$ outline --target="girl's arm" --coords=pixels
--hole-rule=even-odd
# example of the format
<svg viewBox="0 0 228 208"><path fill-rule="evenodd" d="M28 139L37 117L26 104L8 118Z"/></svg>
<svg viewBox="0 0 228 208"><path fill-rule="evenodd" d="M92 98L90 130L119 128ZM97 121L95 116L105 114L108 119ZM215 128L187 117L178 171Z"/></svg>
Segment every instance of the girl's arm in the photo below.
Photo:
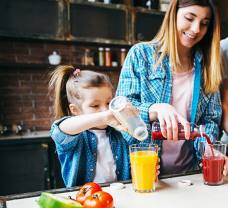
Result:
<svg viewBox="0 0 228 208"><path fill-rule="evenodd" d="M96 128L98 127L102 128L103 125L105 129L106 124L114 127L120 130L124 130L124 129L117 120L116 120L111 111L107 110L107 111L100 112L75 116L70 117L62 121L59 125L60 130L67 134L72 135L78 134L84 131L92 128Z"/></svg>

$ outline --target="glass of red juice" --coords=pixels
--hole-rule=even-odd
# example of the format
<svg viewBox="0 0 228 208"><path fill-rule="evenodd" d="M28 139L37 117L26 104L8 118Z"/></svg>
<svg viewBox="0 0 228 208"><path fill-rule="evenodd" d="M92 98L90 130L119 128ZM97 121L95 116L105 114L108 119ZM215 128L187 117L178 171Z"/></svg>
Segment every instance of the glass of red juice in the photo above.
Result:
<svg viewBox="0 0 228 208"><path fill-rule="evenodd" d="M201 145L200 147L202 155L202 168L204 184L209 185L219 185L223 184L223 170L225 161L226 149L226 144L218 142L214 144L209 144L205 142L200 144Z"/></svg>

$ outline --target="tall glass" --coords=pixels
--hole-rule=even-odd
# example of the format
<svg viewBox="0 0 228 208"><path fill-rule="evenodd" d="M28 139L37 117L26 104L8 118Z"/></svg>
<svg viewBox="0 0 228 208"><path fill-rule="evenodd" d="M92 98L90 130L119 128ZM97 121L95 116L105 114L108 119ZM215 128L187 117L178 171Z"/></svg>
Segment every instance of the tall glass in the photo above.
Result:
<svg viewBox="0 0 228 208"><path fill-rule="evenodd" d="M135 144L130 146L130 159L131 167L132 179L133 187L136 192L142 192L140 193L156 191L155 190L156 173L156 169L158 158L158 147L157 145L141 143L139 144Z"/></svg>
<svg viewBox="0 0 228 208"><path fill-rule="evenodd" d="M226 149L226 144L219 142L218 142L214 144L203 143L203 141L200 145L200 147L202 155L202 168L203 174L204 184L209 185L219 185L223 184L223 170L225 161Z"/></svg>

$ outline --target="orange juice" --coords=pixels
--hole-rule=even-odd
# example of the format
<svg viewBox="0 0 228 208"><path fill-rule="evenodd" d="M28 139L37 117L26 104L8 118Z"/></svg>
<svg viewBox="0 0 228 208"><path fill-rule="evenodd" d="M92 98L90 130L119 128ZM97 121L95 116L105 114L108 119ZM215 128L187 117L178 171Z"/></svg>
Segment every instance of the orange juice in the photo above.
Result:
<svg viewBox="0 0 228 208"><path fill-rule="evenodd" d="M157 152L150 150L141 150L143 151L139 151L131 152L130 155L131 169L133 186L134 190L138 192L150 192L155 190L156 170L156 166L158 158Z"/></svg>

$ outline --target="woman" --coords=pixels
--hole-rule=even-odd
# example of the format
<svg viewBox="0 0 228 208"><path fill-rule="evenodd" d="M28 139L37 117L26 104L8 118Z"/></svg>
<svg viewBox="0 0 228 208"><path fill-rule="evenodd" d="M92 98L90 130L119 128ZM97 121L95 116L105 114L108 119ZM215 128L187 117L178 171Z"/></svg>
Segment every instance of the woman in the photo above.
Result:
<svg viewBox="0 0 228 208"><path fill-rule="evenodd" d="M222 141L228 144L228 37L220 41L221 51L222 62L223 76L223 80L221 88L221 92L223 109L223 117L222 121L223 135L221 139L221 141ZM228 151L227 154L228 156Z"/></svg>
<svg viewBox="0 0 228 208"><path fill-rule="evenodd" d="M167 141L156 141L160 147L161 169L161 173L178 173L191 170L197 165L197 156L199 156L199 142L206 140L203 138L198 138L194 141L187 141L190 136L190 122L199 125L204 125L206 134L210 137L213 143L218 136L221 117L221 105L219 91L219 85L221 81L220 58L220 53L219 44L220 36L219 17L213 0L172 0L164 18L160 31L152 41L144 43L139 43L132 47L128 54L122 69L117 91L117 95L123 95L128 97L136 107L140 110L141 116L148 125L153 121L159 119L162 135L167 138ZM185 131L185 140L178 141L178 123L182 124ZM129 143L136 142L129 135L125 135Z"/></svg>

